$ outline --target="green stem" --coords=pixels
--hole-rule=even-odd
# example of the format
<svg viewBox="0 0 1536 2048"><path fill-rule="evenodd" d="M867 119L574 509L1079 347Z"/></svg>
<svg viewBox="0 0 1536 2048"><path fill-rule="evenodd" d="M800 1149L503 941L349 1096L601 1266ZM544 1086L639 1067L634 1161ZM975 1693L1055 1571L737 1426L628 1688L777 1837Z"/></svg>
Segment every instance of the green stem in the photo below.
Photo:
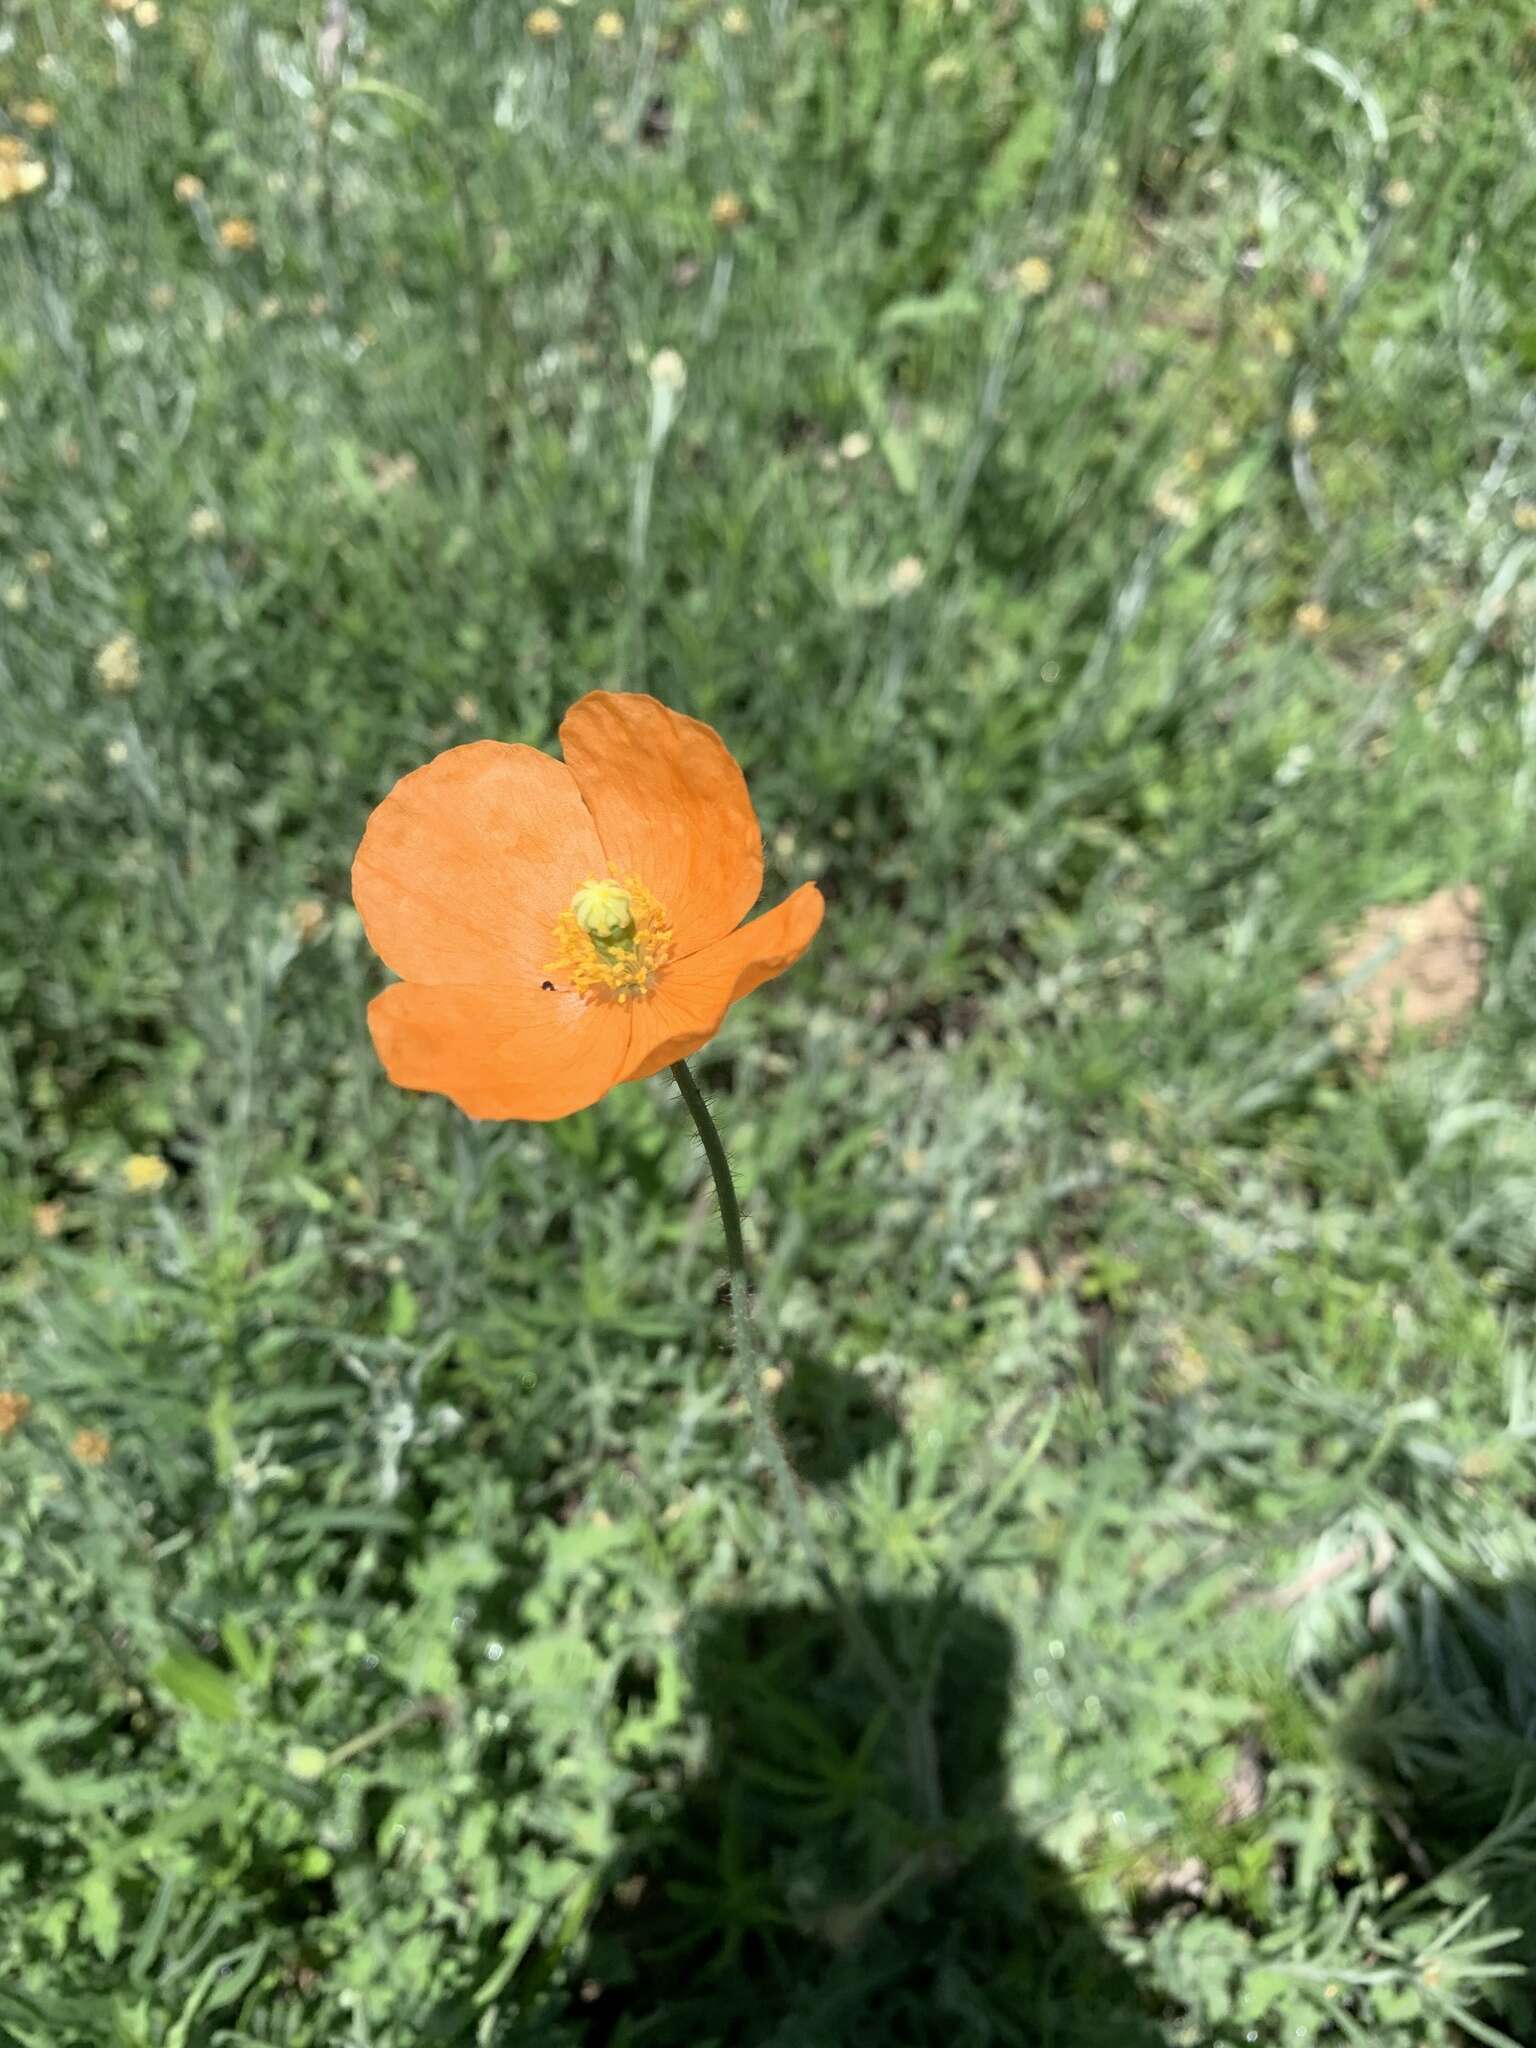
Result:
<svg viewBox="0 0 1536 2048"><path fill-rule="evenodd" d="M413 1701L383 1721L350 1739L328 1753L325 1768L331 1770L416 1723L428 1719L445 1720L452 1711L440 1697L430 1697Z"/></svg>
<svg viewBox="0 0 1536 2048"><path fill-rule="evenodd" d="M834 1576L808 1519L797 1479L771 1415L763 1382L761 1354L751 1313L750 1290L740 1208L724 1146L712 1116L686 1062L673 1062L670 1071L696 1126L710 1166L718 1198L729 1267L735 1361L759 1446L772 1474L785 1518L799 1543L812 1572L838 1616L853 1651L895 1715L904 1732L910 1770L926 1826L942 1826L943 1806L935 1741L928 1713L908 1692L863 1617Z"/></svg>

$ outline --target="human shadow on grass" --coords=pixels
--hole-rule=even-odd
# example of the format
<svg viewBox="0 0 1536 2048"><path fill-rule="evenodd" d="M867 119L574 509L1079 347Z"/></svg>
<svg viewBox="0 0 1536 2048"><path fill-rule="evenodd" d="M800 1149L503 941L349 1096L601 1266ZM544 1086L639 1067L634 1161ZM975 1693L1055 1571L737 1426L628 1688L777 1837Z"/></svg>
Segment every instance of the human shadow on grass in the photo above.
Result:
<svg viewBox="0 0 1536 2048"><path fill-rule="evenodd" d="M588 1945L574 2021L593 2048L883 2048L943 2041L948 2048L1158 2048L1163 2039L1140 1987L1087 1919L1060 1869L1013 1827L1004 1802L1002 1755L1013 1659L1009 1632L998 1618L964 1602L867 1601L861 1615L899 1669L932 1669L931 1707L946 1813L938 1831L920 1824L900 1732L832 1613L811 1604L714 1609L695 1624L690 1659L696 1698L711 1727L707 1769L665 1810L631 1810Z"/></svg>
<svg viewBox="0 0 1536 2048"><path fill-rule="evenodd" d="M1334 1674L1346 1701L1338 1725L1340 1749L1370 1787L1383 1829L1383 1852L1411 1889L1424 1886L1456 1866L1459 1875L1454 1897L1486 1896L1488 1907L1475 1932L1512 1929L1516 1939L1491 1951L1487 1960L1514 1967L1508 1976L1488 1975L1477 2014L1517 2041L1536 2041L1536 1584L1447 1577L1414 1581L1375 1608L1367 1651L1348 1674Z"/></svg>

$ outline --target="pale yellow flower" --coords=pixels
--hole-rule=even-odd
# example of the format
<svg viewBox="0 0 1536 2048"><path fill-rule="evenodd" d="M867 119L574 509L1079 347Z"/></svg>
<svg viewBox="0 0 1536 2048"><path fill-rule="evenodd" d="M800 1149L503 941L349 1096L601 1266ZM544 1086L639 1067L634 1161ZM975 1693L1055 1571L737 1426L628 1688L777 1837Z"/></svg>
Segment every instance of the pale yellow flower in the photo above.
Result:
<svg viewBox="0 0 1536 2048"><path fill-rule="evenodd" d="M1536 500L1521 500L1515 507L1513 513L1513 522L1517 530L1526 533L1536 532Z"/></svg>
<svg viewBox="0 0 1536 2048"><path fill-rule="evenodd" d="M132 634L123 631L109 639L97 652L94 665L103 689L112 694L125 694L136 688L141 678L141 660L138 645Z"/></svg>
<svg viewBox="0 0 1536 2048"><path fill-rule="evenodd" d="M157 1154L135 1153L123 1162L119 1172L127 1192L136 1194L161 1192L171 1179L171 1170L167 1162Z"/></svg>
<svg viewBox="0 0 1536 2048"><path fill-rule="evenodd" d="M472 723L479 719L481 712L481 705L479 699L471 694L463 693L455 700L454 709L456 717L463 722Z"/></svg>
<svg viewBox="0 0 1536 2048"><path fill-rule="evenodd" d="M860 430L855 430L844 435L839 444L838 453L845 462L858 462L869 454L873 444L869 434Z"/></svg>
<svg viewBox="0 0 1536 2048"><path fill-rule="evenodd" d="M139 0L133 9L135 23L141 30L151 30L160 22L160 10L155 0Z"/></svg>
<svg viewBox="0 0 1536 2048"><path fill-rule="evenodd" d="M552 7L542 6L534 10L526 17L525 30L535 39L550 40L559 36L563 30L559 15Z"/></svg>
<svg viewBox="0 0 1536 2048"><path fill-rule="evenodd" d="M57 119L57 111L51 102L41 98L33 98L21 103L15 110L18 119L28 126L38 129L43 129L53 126Z"/></svg>
<svg viewBox="0 0 1536 2048"><path fill-rule="evenodd" d="M18 157L0 157L0 204L4 204L37 191L48 181L48 167L40 160L23 154Z"/></svg>
<svg viewBox="0 0 1536 2048"><path fill-rule="evenodd" d="M217 239L223 248L231 252L248 251L257 245L258 235L255 225L245 217L235 216L221 222L217 231Z"/></svg>
<svg viewBox="0 0 1536 2048"><path fill-rule="evenodd" d="M1198 516L1198 508L1190 497L1170 483L1164 481L1154 492L1153 507L1158 516L1170 524L1185 527L1193 526Z"/></svg>
<svg viewBox="0 0 1536 2048"><path fill-rule="evenodd" d="M888 591L893 598L902 599L914 593L924 582L926 574L925 566L920 558L914 554L909 554L897 562L890 572L887 581Z"/></svg>
<svg viewBox="0 0 1536 2048"><path fill-rule="evenodd" d="M69 1449L78 1462L89 1467L99 1467L107 1463L111 1450L111 1440L105 1433L98 1430L82 1428L72 1437Z"/></svg>
<svg viewBox="0 0 1536 2048"><path fill-rule="evenodd" d="M222 517L216 508L209 506L198 506L189 514L187 530L190 538L197 542L206 542L218 539L224 530Z"/></svg>
<svg viewBox="0 0 1536 2048"><path fill-rule="evenodd" d="M1032 256L1024 259L1015 265L1011 274L1016 287L1027 297L1043 296L1050 288L1053 277L1052 267L1046 260L1037 256Z"/></svg>
<svg viewBox="0 0 1536 2048"><path fill-rule="evenodd" d="M597 17L594 23L594 33L599 39L607 41L619 41L625 33L626 25L623 15L612 9L605 9Z"/></svg>
<svg viewBox="0 0 1536 2048"><path fill-rule="evenodd" d="M162 312L167 311L174 305L176 295L174 286L165 281L152 286L148 295L149 303L153 311Z"/></svg>
<svg viewBox="0 0 1536 2048"><path fill-rule="evenodd" d="M61 1234L66 1218L65 1206L61 1201L53 1200L36 1204L30 1213L33 1229L39 1237L49 1240L55 1239Z"/></svg>
<svg viewBox="0 0 1536 2048"><path fill-rule="evenodd" d="M1318 424L1317 417L1312 408L1303 404L1292 407L1289 417L1289 430L1292 439L1299 443L1309 442L1315 435Z"/></svg>
<svg viewBox="0 0 1536 2048"><path fill-rule="evenodd" d="M1294 622L1299 630L1308 637L1316 637L1326 630L1329 623L1329 614L1326 607L1320 602L1312 599L1298 606L1294 615Z"/></svg>
<svg viewBox="0 0 1536 2048"><path fill-rule="evenodd" d="M751 23L750 17L746 9L740 6L732 5L725 10L721 18L721 27L728 34L735 36L744 36L750 33Z"/></svg>
<svg viewBox="0 0 1536 2048"><path fill-rule="evenodd" d="M319 899L307 898L299 901L292 906L289 915L290 922L299 940L306 943L316 938L324 926L327 916L326 906Z"/></svg>
<svg viewBox="0 0 1536 2048"><path fill-rule="evenodd" d="M0 1437L6 1436L25 1423L33 1404L26 1394L13 1390L0 1390Z"/></svg>
<svg viewBox="0 0 1536 2048"><path fill-rule="evenodd" d="M727 190L721 192L712 200L709 211L711 223L716 227L725 230L731 230L739 226L745 218L746 209L740 197L733 191Z"/></svg>
<svg viewBox="0 0 1536 2048"><path fill-rule="evenodd" d="M122 1162L119 1170L120 1178L125 1189L132 1194L155 1194L163 1191L173 1177L170 1166L160 1155L152 1153L134 1153Z"/></svg>
<svg viewBox="0 0 1536 2048"><path fill-rule="evenodd" d="M29 552L25 559L25 565L29 573L36 575L47 575L53 570L54 559L50 549L36 549Z"/></svg>
<svg viewBox="0 0 1536 2048"><path fill-rule="evenodd" d="M196 174L182 173L175 179L173 187L174 196L185 204L203 198L205 191L204 182Z"/></svg>
<svg viewBox="0 0 1536 2048"><path fill-rule="evenodd" d="M653 385L677 393L681 392L687 382L687 371L685 362L677 350L672 348L663 348L653 357L649 366L649 375Z"/></svg>
<svg viewBox="0 0 1536 2048"><path fill-rule="evenodd" d="M1402 209L1411 203L1413 196L1413 189L1407 180L1401 177L1394 177L1385 187L1383 196L1387 204L1394 209Z"/></svg>
<svg viewBox="0 0 1536 2048"><path fill-rule="evenodd" d="M1080 18L1081 26L1085 34L1093 36L1101 36L1108 30L1110 19L1107 9L1101 5L1089 5L1083 12Z"/></svg>
<svg viewBox="0 0 1536 2048"><path fill-rule="evenodd" d="M29 595L26 584L20 578L12 578L0 590L0 600L8 611L19 612L26 609L29 599Z"/></svg>

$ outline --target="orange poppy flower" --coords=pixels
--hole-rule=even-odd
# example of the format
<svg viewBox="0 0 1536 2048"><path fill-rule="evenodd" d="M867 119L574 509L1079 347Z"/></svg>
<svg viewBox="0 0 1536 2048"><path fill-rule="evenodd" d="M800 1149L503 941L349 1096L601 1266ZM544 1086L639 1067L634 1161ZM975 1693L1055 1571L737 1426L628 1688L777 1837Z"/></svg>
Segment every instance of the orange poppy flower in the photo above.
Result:
<svg viewBox="0 0 1536 2048"><path fill-rule="evenodd" d="M401 978L369 1004L372 1041L390 1078L401 1087L444 1094L473 1118L549 1120L586 1108L619 1082L644 1078L695 1051L716 1033L730 1004L792 965L813 939L824 911L820 891L810 882L749 924L740 924L762 888L761 833L741 770L715 731L645 695L596 691L572 706L559 729L564 762L531 747L484 740L451 748L400 780L371 816L352 868L354 900L373 948Z"/></svg>

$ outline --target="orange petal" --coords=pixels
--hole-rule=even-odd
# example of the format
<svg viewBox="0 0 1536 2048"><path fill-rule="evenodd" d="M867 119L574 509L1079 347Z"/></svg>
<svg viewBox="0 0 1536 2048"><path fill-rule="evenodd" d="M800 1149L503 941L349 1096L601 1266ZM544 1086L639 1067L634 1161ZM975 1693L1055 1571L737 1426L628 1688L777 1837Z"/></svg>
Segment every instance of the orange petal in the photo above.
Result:
<svg viewBox="0 0 1536 2048"><path fill-rule="evenodd" d="M597 691L580 698L562 722L559 736L564 755L595 821L606 859L621 880L633 875L657 896L672 924L675 959L685 958L733 930L754 904L762 887L760 832L742 772L718 735L708 725L672 711L648 695Z"/></svg>
<svg viewBox="0 0 1536 2048"><path fill-rule="evenodd" d="M632 1012L624 1005L584 1002L573 995L536 990L430 985L402 982L389 987L369 1004L368 1019L374 1045L390 1079L401 1087L446 1095L469 1116L484 1119L552 1120L591 1105L613 1085L626 1058Z"/></svg>
<svg viewBox="0 0 1536 2048"><path fill-rule="evenodd" d="M631 1006L632 1034L622 1079L642 1079L698 1049L716 1033L730 1005L792 965L809 946L821 922L825 903L815 883L806 883L779 905L703 951L667 966L653 995Z"/></svg>
<svg viewBox="0 0 1536 2048"><path fill-rule="evenodd" d="M482 741L451 748L398 782L370 817L352 869L353 897L371 943L387 965L412 982L485 986L520 984L539 994L556 919L581 883L604 866L602 846L568 767L528 746Z"/></svg>

